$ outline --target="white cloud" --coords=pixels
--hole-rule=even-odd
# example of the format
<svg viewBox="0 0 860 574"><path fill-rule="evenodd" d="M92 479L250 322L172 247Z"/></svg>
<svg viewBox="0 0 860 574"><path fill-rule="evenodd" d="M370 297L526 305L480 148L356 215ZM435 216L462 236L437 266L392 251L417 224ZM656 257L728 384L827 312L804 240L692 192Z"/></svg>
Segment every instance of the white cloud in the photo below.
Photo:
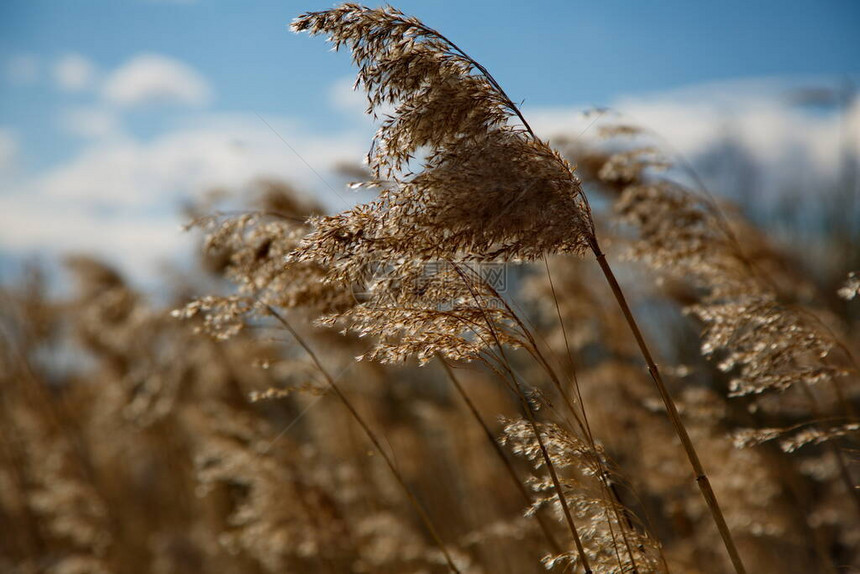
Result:
<svg viewBox="0 0 860 574"><path fill-rule="evenodd" d="M94 85L97 74L94 64L90 60L79 54L74 53L64 55L55 64L53 70L53 76L56 83L61 90L69 92L79 92L91 89Z"/></svg>
<svg viewBox="0 0 860 574"><path fill-rule="evenodd" d="M9 81L14 85L23 86L35 84L39 79L41 68L39 58L33 54L18 54L10 57L6 64L6 74Z"/></svg>
<svg viewBox="0 0 860 574"><path fill-rule="evenodd" d="M190 252L191 238L181 230L180 219L176 212L156 216L142 216L131 213L116 213L109 216L90 205L71 202L56 202L27 193L17 193L10 195L0 195L0 243L6 253L39 253L55 256L82 253L104 258L138 280L144 281L156 274L167 255L186 255Z"/></svg>
<svg viewBox="0 0 860 574"><path fill-rule="evenodd" d="M301 132L291 121L280 118L266 118L269 123L304 159L297 157L258 117L251 115L210 115L148 142L127 138L93 144L72 160L39 179L38 188L50 198L142 208L163 205L165 201L187 196L217 186L238 187L257 177L264 176L286 179L311 188L325 187L303 161L321 173L335 163L360 157L366 145L363 138L344 134L322 137Z"/></svg>
<svg viewBox="0 0 860 574"><path fill-rule="evenodd" d="M776 181L782 176L795 177L796 171L787 171L789 167L813 170L818 177L833 177L837 172L843 151L840 136L843 118L833 109L828 113L803 108L790 101L794 86L750 81L717 83L697 90L680 91L661 97L621 100L617 105L631 120L652 129L690 159L712 150L719 144L728 140L740 146L771 180ZM860 107L856 106L844 118L848 125L857 126L860 119Z"/></svg>
<svg viewBox="0 0 860 574"><path fill-rule="evenodd" d="M103 139L120 135L120 119L115 111L101 107L79 107L65 110L60 114L60 127L65 131L73 135L90 139Z"/></svg>
<svg viewBox="0 0 860 574"><path fill-rule="evenodd" d="M205 105L212 99L212 90L206 79L191 67L177 60L157 54L143 54L135 57L116 70L107 78L103 90L105 98L110 102L129 107L159 103L182 104L193 106Z"/></svg>
<svg viewBox="0 0 860 574"><path fill-rule="evenodd" d="M802 86L821 85L822 81L757 79L713 83L644 96L626 97L614 101L606 117L649 129L660 137L656 144L672 156L676 151L692 162L729 140L740 147L751 161L757 165L773 190L787 178L795 176L798 169L808 170L815 177L833 177L837 173L842 152L841 132L860 133L860 104L855 105L842 119L835 111L810 110L797 105L791 96ZM557 108L529 111L526 115L537 132L544 137L562 136L587 139L595 135L599 121L592 124L591 118L583 118L578 108Z"/></svg>
<svg viewBox="0 0 860 574"><path fill-rule="evenodd" d="M55 255L84 251L110 260L139 281L158 268L160 262L189 253L190 239L179 231L181 203L215 188L241 190L259 178L274 178L295 184L299 188L320 196L338 210L347 207L356 196L345 190L343 181L331 170L337 162L360 160L367 147L367 135L350 132L321 136L302 130L289 118L265 117L278 136L254 114L220 114L202 116L152 140L142 141L123 135L91 142L72 160L0 192L0 243L7 254L40 251ZM335 193L315 175L314 170L329 182ZM279 135L301 155L301 159L282 142Z"/></svg>

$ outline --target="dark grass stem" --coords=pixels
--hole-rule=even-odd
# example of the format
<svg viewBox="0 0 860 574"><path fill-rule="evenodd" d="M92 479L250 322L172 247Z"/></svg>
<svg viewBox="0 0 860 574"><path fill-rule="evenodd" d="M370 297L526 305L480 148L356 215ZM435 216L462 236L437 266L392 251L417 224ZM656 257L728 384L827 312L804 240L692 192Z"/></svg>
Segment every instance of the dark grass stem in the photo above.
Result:
<svg viewBox="0 0 860 574"><path fill-rule="evenodd" d="M572 516L567 499L563 491L554 465L550 457L535 416L534 410L527 397L518 378L511 372L520 400L536 438L561 505L566 520L570 528L579 557L583 565L585 574L593 574L579 533Z"/></svg>
<svg viewBox="0 0 860 574"><path fill-rule="evenodd" d="M329 386L339 398L370 440L385 462L406 495L408 499L444 557L450 571L459 574L460 572L446 548L428 513L408 486L403 476L397 468L388 453L383 449L379 439L340 388L334 379L323 366L313 350L309 346L283 315L270 305L266 305L267 310L293 337L308 355L323 376Z"/></svg>
<svg viewBox="0 0 860 574"><path fill-rule="evenodd" d="M512 463L485 422L454 372L452 367L443 357L438 358L452 384L467 406L474 419L478 422L495 452L528 506L532 505L534 501L514 468ZM552 551L558 554L564 552L553 535L541 509L534 515Z"/></svg>
<svg viewBox="0 0 860 574"><path fill-rule="evenodd" d="M665 384L629 306L622 290L596 239L592 238L590 246L636 341L648 368L650 374L664 403L669 418L689 460L695 475L696 482L705 500L737 574L746 574L745 568L712 487L697 452L681 419L674 401Z"/></svg>
<svg viewBox="0 0 860 574"><path fill-rule="evenodd" d="M520 332L526 339L523 343L528 352L548 375L588 441L591 451L592 461L598 470L597 474L607 505L611 506L621 531L622 538L630 560L633 574L639 571L629 541L629 537L619 512L619 507L624 508L616 490L612 484L604 463L597 451L596 444L588 422L576 374L575 366L566 333L564 337L573 376L573 385L577 393L579 409L564 388L560 379L540 349L530 330L500 294L489 284L484 285L504 307L516 324ZM464 270L453 262L448 262L453 265L474 296L474 292L471 288ZM516 393L521 395L519 384L511 370L507 369L514 381L513 387ZM553 285L553 295L563 331L564 327ZM607 524L614 542L615 536L611 520L607 519ZM633 528L629 515L624 511L627 526ZM491 332L495 329L487 319ZM504 355L504 351L499 343L500 352ZM619 566L621 566L621 561L619 556Z"/></svg>
<svg viewBox="0 0 860 574"><path fill-rule="evenodd" d="M539 427L531 404L519 379L514 372L505 352L495 326L482 305L468 278L458 264L453 267L460 276L481 311L491 336L500 354L501 362L520 401L539 446L542 457L549 473L561 507L575 544L579 558L583 566L585 574L593 574L592 570L569 506L567 499L564 493L554 465L547 449Z"/></svg>
<svg viewBox="0 0 860 574"><path fill-rule="evenodd" d="M859 514L860 512L860 490L854 484L844 454L836 441L831 440L826 442L828 448L836 461L839 472L840 478L844 485L849 497L851 497ZM801 381L800 387L809 404L814 417L820 421L825 419L824 418L817 400L810 387L806 381Z"/></svg>
<svg viewBox="0 0 860 574"><path fill-rule="evenodd" d="M638 574L638 569L634 555L632 551L625 527L632 530L633 526L631 518L623 506L618 492L597 452L596 443L590 426L577 375L576 363L573 357L573 352L571 348L549 265L548 258L544 255L543 260L560 328L562 332L565 349L571 372L571 381L575 391L585 427L586 434L600 469L599 477L602 487L609 493L609 497L613 500L612 507L620 528L622 536L631 564L633 574ZM623 507L620 514L619 506ZM611 530L611 521L608 522ZM623 524L621 513L623 513Z"/></svg>

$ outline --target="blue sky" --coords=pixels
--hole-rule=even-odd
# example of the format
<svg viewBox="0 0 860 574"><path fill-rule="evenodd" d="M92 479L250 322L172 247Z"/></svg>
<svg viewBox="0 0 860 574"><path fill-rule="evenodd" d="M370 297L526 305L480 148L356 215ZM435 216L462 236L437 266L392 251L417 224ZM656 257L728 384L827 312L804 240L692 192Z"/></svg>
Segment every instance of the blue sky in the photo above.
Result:
<svg viewBox="0 0 860 574"><path fill-rule="evenodd" d="M162 215L175 210L183 195L223 178L225 185L238 185L258 174L296 178L310 189L322 184L307 171L304 160L324 172L331 161L359 160L371 128L360 115L361 101L348 95L349 60L346 54L332 54L322 39L294 35L287 30L290 20L303 11L330 8L331 2L191 0L4 0L0 6L0 218L6 223L18 212L58 209L64 223L77 215L88 229L99 221L119 233L137 224L136 244L168 228ZM569 112L591 105L627 106L643 118L663 122L681 147L706 137L701 124L709 113L696 106L703 102L745 99L741 111L764 110L776 84L835 85L860 71L860 1L727 1L716 3L680 1L596 1L508 2L474 0L469 2L405 1L395 5L443 32L488 68L524 110L550 126L573 125ZM10 231L0 235L0 256L29 249L50 250L51 235L30 231L27 239ZM761 126L804 125L808 118L793 117L787 123L773 117ZM303 158L302 163L257 116L262 116ZM83 250L105 242L104 238L79 245Z"/></svg>

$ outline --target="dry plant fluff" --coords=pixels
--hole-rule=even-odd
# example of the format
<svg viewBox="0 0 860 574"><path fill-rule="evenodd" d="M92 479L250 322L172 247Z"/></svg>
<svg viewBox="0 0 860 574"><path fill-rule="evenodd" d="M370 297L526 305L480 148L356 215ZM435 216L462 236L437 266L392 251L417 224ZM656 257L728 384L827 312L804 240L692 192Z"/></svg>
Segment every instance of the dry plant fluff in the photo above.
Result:
<svg viewBox="0 0 860 574"><path fill-rule="evenodd" d="M337 216L315 219L316 232L309 237L299 255L354 268L368 262L405 255L423 258L449 258L454 254L483 259L538 258L548 251L582 252L595 234L590 210L571 166L544 142L536 138L512 102L485 69L440 34L390 7L374 10L348 3L332 10L307 14L293 22L293 30L327 35L335 47L348 46L359 71L356 86L366 89L371 112L386 104L395 109L382 123L367 161L377 180L368 184L381 187L379 199ZM409 159L420 153L424 156L424 169L415 175L409 171ZM511 123L517 116L523 125Z"/></svg>
<svg viewBox="0 0 860 574"><path fill-rule="evenodd" d="M605 495L603 481L597 478L605 471L606 465L596 463L595 455L600 456L592 447L558 425L547 423L536 424L553 463L564 475L564 488L578 518L589 526L582 529L582 542L591 567L597 572L610 574L636 572L642 574L667 572L659 544L646 533L637 532L627 520L627 509ZM523 419L505 420L502 440L516 454L529 460L538 471L544 466L534 427ZM534 478L531 485L540 495L531 508L530 513L543 505L557 506L559 498L549 477L542 476ZM564 564L574 570L581 558L575 553L566 552L558 555L549 555L543 559L548 570Z"/></svg>
<svg viewBox="0 0 860 574"><path fill-rule="evenodd" d="M538 259L552 253L582 254L589 249L595 255L632 332L690 462L698 484L738 574L745 571L705 471L597 239L588 202L570 164L535 135L524 116L488 71L443 35L393 8L369 9L356 4L344 4L330 10L305 14L293 22L293 31L326 35L335 48L347 47L358 70L357 87L366 90L370 113L380 112L383 106L393 110L384 116L367 159L375 180L365 184L380 189L379 199L337 215L312 219L313 229L292 256L295 261L314 262L328 271L329 282L399 285L399 279L414 277L414 261L444 260L448 262ZM415 329L404 323L413 317L387 308L384 313L367 314L357 307L360 332L385 335L393 330L405 331L407 345L402 354L429 355L436 351L415 338ZM460 325L455 331L475 332L469 317L455 316ZM568 515L585 572L591 570ZM398 350L389 348L378 354L382 359L401 358ZM455 347L461 358L474 354L472 349ZM498 330L481 314L493 339ZM423 168L413 173L412 159L419 157ZM561 489L554 474L555 487L564 506ZM380 297L371 287L371 304ZM415 298L404 301L414 307Z"/></svg>
<svg viewBox="0 0 860 574"><path fill-rule="evenodd" d="M860 509L860 493L851 472L850 447L841 446L857 434L856 416L847 402L856 389L856 364L847 346L839 340L837 333L804 299L804 279L788 272L795 267L737 214L722 209L699 183L698 191L648 173L643 163L638 170L618 170L624 159L592 152L591 170L594 182L618 196L614 206L620 217L638 232L632 247L632 255L672 281L689 288L681 301L687 313L699 320L703 326L701 353L715 362L718 369L728 375L728 396L745 399L748 410L771 418L782 410L789 424L775 429L771 420L763 428L737 430L733 434L736 447L749 447L777 439L781 451L791 454L808 445L824 445L833 458L834 476L843 483L840 495ZM838 294L849 300L857 288L856 276L849 275L847 283ZM652 147L634 147L620 152L622 158L651 154ZM798 423L799 416L813 418ZM792 403L802 407L792 412ZM848 424L839 423L846 416Z"/></svg>

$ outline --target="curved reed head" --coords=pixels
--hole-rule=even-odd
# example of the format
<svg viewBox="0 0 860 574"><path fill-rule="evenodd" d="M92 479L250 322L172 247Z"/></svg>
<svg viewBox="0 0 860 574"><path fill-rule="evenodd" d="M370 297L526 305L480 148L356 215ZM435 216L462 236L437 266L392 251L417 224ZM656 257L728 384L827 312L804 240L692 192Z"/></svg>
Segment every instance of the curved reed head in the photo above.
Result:
<svg viewBox="0 0 860 574"><path fill-rule="evenodd" d="M367 161L379 187L383 189L378 201L335 217L317 220L318 232L307 243L330 243L317 249L318 255L335 253L345 249L353 253L372 243L374 250L430 258L464 255L474 259L505 258L535 259L547 252L583 252L595 235L590 210L572 166L533 133L522 115L488 71L436 31L390 7L371 9L354 4L344 4L331 10L306 14L293 21L293 30L326 35L336 48L347 46L359 71L356 85L367 92L370 113L385 113ZM412 172L415 156L422 157L422 169Z"/></svg>

